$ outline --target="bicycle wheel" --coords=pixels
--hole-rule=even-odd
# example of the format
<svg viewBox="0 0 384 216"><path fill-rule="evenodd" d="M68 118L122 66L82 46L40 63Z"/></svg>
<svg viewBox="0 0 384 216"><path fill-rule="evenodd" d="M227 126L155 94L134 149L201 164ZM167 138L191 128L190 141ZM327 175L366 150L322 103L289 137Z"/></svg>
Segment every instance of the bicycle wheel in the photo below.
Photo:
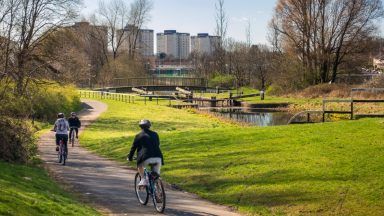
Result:
<svg viewBox="0 0 384 216"><path fill-rule="evenodd" d="M67 155L67 150L63 144L64 148L63 146L63 152L62 156L63 160L63 164L61 165L66 165Z"/></svg>
<svg viewBox="0 0 384 216"><path fill-rule="evenodd" d="M137 173L135 177L135 185L134 183L135 188L135 192L138 200L142 205L146 205L148 203L149 195L147 187L143 188L139 188L139 182L141 181L141 177L139 173Z"/></svg>
<svg viewBox="0 0 384 216"><path fill-rule="evenodd" d="M75 139L75 134L74 136L75 131L72 131L71 137L71 141L72 147L74 147Z"/></svg>
<svg viewBox="0 0 384 216"><path fill-rule="evenodd" d="M58 159L59 160L58 163L62 163L63 159L63 152L62 154L63 150L62 147L63 149L62 140L60 140L59 143Z"/></svg>
<svg viewBox="0 0 384 216"><path fill-rule="evenodd" d="M154 181L154 186L155 188L154 193L152 197L155 208L157 212L162 213L164 212L166 204L166 196L165 192L164 187L160 178Z"/></svg>

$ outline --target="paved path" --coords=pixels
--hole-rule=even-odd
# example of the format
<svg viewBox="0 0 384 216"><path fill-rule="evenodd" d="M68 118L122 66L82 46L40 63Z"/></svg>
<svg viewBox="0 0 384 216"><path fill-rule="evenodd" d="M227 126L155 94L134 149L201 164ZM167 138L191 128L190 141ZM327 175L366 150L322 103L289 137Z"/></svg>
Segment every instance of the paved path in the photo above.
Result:
<svg viewBox="0 0 384 216"><path fill-rule="evenodd" d="M91 153L83 148L76 146L73 148L69 146L69 157L67 162L67 166L62 166L57 163L57 156L55 151L54 138L54 134L51 132L42 136L39 142L39 149L41 157L46 163L48 168L59 180L64 182L74 191L81 194L86 201L94 204L100 210L108 215L127 215L131 216L138 215L155 215L155 210L151 202L146 206L141 206L138 202L136 198L133 186L135 171L131 170L126 166L103 158ZM201 216L205 215L214 216L235 216L239 214L231 212L228 208L210 203L202 200L191 194L178 191L167 188L167 203L165 215L190 216ZM80 114L82 123L85 127L95 120L103 112L107 110L107 106L101 102L85 100L85 103L89 105L89 108Z"/></svg>

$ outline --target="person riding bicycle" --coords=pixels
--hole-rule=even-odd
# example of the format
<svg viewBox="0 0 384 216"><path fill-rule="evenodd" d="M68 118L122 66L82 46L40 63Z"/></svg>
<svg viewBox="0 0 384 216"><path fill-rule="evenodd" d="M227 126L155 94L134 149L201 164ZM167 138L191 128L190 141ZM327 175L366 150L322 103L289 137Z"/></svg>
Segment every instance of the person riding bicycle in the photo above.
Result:
<svg viewBox="0 0 384 216"><path fill-rule="evenodd" d="M68 121L70 130L69 135L70 139L71 139L73 131L75 131L76 135L76 139L78 139L78 130L81 126L81 122L74 111L73 113L72 111L71 116L72 117L68 118Z"/></svg>
<svg viewBox="0 0 384 216"><path fill-rule="evenodd" d="M53 131L54 131L57 133L55 134L56 138L56 151L59 151L59 146L60 140L63 140L65 146L67 146L68 139L68 135L69 125L63 113L59 113L57 116L58 118L55 123L54 126ZM66 147L66 152L68 151Z"/></svg>
<svg viewBox="0 0 384 216"><path fill-rule="evenodd" d="M164 165L163 155L160 149L160 142L158 134L155 132L150 130L151 124L149 120L140 120L139 125L142 131L136 135L129 154L127 159L132 162L135 151L137 150L137 167L141 177L141 182L140 180L139 186L144 186L149 185L145 178L144 173L144 168L151 164L155 164L152 171L159 175L160 175L160 170L162 165Z"/></svg>

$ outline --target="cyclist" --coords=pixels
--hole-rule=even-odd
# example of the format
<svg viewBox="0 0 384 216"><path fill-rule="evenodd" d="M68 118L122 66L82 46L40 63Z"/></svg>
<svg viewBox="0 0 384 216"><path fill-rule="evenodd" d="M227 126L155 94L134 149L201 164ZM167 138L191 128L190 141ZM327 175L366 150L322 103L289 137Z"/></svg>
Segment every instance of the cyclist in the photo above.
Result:
<svg viewBox="0 0 384 216"><path fill-rule="evenodd" d="M71 139L73 131L77 132L76 133L76 139L78 139L78 130L81 126L81 122L74 111L73 113L72 111L71 116L72 117L68 118L68 121L70 130L69 135L70 139Z"/></svg>
<svg viewBox="0 0 384 216"><path fill-rule="evenodd" d="M63 113L59 113L57 116L58 118L55 123L53 131L57 132L56 133L56 151L59 151L59 144L60 140L63 140L65 146L67 147L69 125ZM68 149L66 147L66 153L68 153Z"/></svg>
<svg viewBox="0 0 384 216"><path fill-rule="evenodd" d="M162 153L160 149L160 142L158 134L155 132L150 130L151 124L149 120L140 120L139 125L142 130L141 132L137 134L132 145L128 158L129 161L132 161L135 152L137 149L137 164L138 172L140 173L141 179L139 186L144 186L149 185L144 175L144 168L150 164L155 164L152 171L159 175L160 175L160 170L162 165L164 165L163 157Z"/></svg>

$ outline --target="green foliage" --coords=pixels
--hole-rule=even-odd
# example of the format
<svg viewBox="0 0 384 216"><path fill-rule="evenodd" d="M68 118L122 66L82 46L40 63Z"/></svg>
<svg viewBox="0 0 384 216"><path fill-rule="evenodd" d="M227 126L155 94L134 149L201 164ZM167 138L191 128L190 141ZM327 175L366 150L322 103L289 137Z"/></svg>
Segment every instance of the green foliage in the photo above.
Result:
<svg viewBox="0 0 384 216"><path fill-rule="evenodd" d="M60 188L60 186L52 181L44 169L38 167L10 164L0 161L0 215L16 216L21 215L101 215L91 208L78 202L70 195Z"/></svg>
<svg viewBox="0 0 384 216"><path fill-rule="evenodd" d="M0 113L2 117L0 120L0 148L0 159L7 161L24 163L31 159L36 153L36 148L34 136L35 129L30 124L31 117L45 121L51 121L55 120L57 113L60 112L69 113L80 109L80 100L77 92L75 88L71 86L62 86L58 84L30 85L28 88L28 94L20 96L13 92L14 87L14 83L6 83L1 80L0 91Z"/></svg>
<svg viewBox="0 0 384 216"><path fill-rule="evenodd" d="M28 95L17 95L14 91L14 85L11 83L6 85L0 84L0 92L4 92L0 98L0 113L3 115L18 118L25 118L34 117L43 120L53 120L58 112L69 113L80 109L81 105L79 96L74 86L68 85L60 85L55 83L35 85L30 85L28 88Z"/></svg>
<svg viewBox="0 0 384 216"><path fill-rule="evenodd" d="M209 81L209 86L214 87L229 88L233 87L234 83L235 77L231 75L227 75L217 74L210 80Z"/></svg>
<svg viewBox="0 0 384 216"><path fill-rule="evenodd" d="M58 84L52 84L36 89L36 93L32 99L32 104L33 104L32 108L33 112L35 118L45 120L51 120L55 119L58 112L62 112L68 115L72 112L80 110L81 104L79 96L74 86L62 86Z"/></svg>
<svg viewBox="0 0 384 216"><path fill-rule="evenodd" d="M2 117L0 120L0 134L1 138L0 143L0 159L10 162L21 162L25 163L29 160L36 154L37 150L33 133L34 132L31 126L27 121L23 120L19 120L6 117Z"/></svg>
<svg viewBox="0 0 384 216"><path fill-rule="evenodd" d="M131 144L134 134L138 132L137 120L144 117L154 121L154 130L159 131L165 160L162 175L167 181L215 202L235 207L244 212L254 215L379 215L384 211L384 202L382 198L384 191L384 175L382 151L384 147L384 121L379 119L368 119L356 121L343 121L335 123L271 127L264 128L235 126L220 122L216 119L186 111L173 109L160 106L138 104L132 105L116 102L106 101L110 109L93 125L81 137L83 145L98 153L123 162Z"/></svg>

